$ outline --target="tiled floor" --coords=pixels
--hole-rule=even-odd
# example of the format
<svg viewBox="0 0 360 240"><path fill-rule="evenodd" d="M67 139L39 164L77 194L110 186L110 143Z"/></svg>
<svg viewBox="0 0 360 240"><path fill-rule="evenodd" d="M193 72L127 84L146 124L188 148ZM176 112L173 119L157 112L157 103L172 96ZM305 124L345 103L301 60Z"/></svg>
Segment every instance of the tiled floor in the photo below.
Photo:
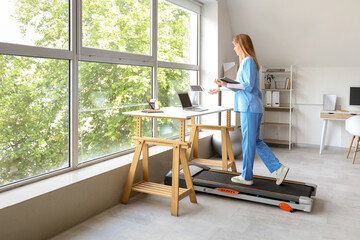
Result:
<svg viewBox="0 0 360 240"><path fill-rule="evenodd" d="M180 200L179 217L172 217L170 213L170 199L150 195L140 194L131 199L127 205L120 204L57 236L52 240L73 239L82 239L86 240L99 239L160 239L168 240L187 239L342 239L360 239L360 152L353 166L350 159L345 158L346 150L326 150L320 156L317 149L307 148L295 148L290 151L284 148L271 148L282 162L291 168L287 179L295 180L317 184L318 188L311 214L300 211L289 213L273 206L211 195L197 193L198 204L191 204L188 198ZM254 174L270 176L262 161L257 158L254 168ZM236 160L238 169L241 169L242 160Z"/></svg>

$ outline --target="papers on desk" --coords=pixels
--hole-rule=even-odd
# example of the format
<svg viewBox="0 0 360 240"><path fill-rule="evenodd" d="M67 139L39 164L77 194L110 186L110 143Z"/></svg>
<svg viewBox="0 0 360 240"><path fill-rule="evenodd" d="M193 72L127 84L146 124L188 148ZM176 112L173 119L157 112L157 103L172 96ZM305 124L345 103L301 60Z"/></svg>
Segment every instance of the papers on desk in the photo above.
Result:
<svg viewBox="0 0 360 240"><path fill-rule="evenodd" d="M336 95L332 95L324 94L323 97L323 110L326 111L334 111L335 109L336 104L336 100L337 96Z"/></svg>
<svg viewBox="0 0 360 240"><path fill-rule="evenodd" d="M142 111L142 112L147 113L162 113L163 111L159 109L145 109L143 110Z"/></svg>

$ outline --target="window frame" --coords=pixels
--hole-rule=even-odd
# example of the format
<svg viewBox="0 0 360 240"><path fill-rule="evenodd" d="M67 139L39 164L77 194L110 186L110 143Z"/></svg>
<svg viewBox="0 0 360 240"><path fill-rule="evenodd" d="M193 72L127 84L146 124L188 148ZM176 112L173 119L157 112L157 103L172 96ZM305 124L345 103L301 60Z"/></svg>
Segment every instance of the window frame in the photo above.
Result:
<svg viewBox="0 0 360 240"><path fill-rule="evenodd" d="M150 0L150 55L145 55L106 50L91 48L82 46L82 0L68 0L69 6L69 50L40 47L18 44L0 42L0 54L5 55L11 55L31 57L68 60L69 62L69 125L69 167L38 175L0 186L0 192L6 191L20 186L68 172L104 161L133 152L134 148L127 149L122 151L107 155L84 162L80 164L78 161L78 136L79 118L78 92L79 88L78 75L79 61L141 66L152 67L152 97L157 99L157 89L158 83L157 74L158 68L168 68L197 71L197 81L200 82L200 50L201 14L200 12L202 4L194 0L166 0L171 3L175 4L188 10L197 13L197 64L192 64L176 63L157 60L158 35L158 0ZM157 134L157 123L153 120L153 132L155 138Z"/></svg>

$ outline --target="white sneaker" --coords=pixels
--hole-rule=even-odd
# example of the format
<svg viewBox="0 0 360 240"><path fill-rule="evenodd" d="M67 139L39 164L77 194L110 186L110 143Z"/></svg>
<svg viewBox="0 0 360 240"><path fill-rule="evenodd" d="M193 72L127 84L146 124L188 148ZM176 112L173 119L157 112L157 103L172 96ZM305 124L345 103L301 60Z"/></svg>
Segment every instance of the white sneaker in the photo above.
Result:
<svg viewBox="0 0 360 240"><path fill-rule="evenodd" d="M283 165L276 171L276 177L277 179L276 184L278 185L282 184L282 183L286 177L289 170L289 168Z"/></svg>
<svg viewBox="0 0 360 240"><path fill-rule="evenodd" d="M253 184L253 180L246 180L240 175L238 176L232 177L231 180L233 182L242 184L247 185L251 185Z"/></svg>

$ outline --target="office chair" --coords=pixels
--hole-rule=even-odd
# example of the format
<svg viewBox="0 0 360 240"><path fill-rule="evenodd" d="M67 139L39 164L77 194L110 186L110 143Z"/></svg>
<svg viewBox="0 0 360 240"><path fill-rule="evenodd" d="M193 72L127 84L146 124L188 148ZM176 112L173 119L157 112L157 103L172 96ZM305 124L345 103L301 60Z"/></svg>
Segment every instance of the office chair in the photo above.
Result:
<svg viewBox="0 0 360 240"><path fill-rule="evenodd" d="M357 142L356 144L352 162L354 164L355 159L360 139L360 116L355 116L348 118L345 122L345 130L351 134L353 136L351 141L349 149L347 154L347 158L348 158L353 142L354 138L357 137Z"/></svg>

